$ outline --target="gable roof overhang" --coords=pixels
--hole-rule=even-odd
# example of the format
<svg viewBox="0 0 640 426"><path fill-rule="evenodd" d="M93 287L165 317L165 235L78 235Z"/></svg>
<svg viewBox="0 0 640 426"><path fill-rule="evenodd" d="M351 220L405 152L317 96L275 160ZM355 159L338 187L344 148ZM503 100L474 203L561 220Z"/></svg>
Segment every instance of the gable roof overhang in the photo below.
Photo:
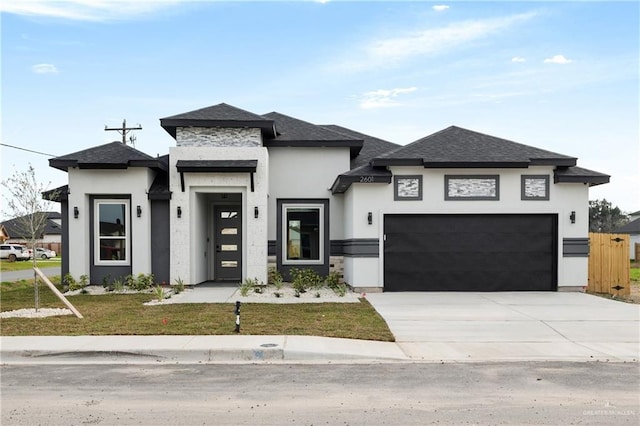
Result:
<svg viewBox="0 0 640 426"><path fill-rule="evenodd" d="M345 173L338 175L331 187L332 194L338 194L345 193L353 183L363 183L367 184L380 183L390 184L392 181L392 173L385 168L375 168L369 165L365 165L357 168Z"/></svg>
<svg viewBox="0 0 640 426"><path fill-rule="evenodd" d="M602 184L610 183L610 175L582 168L577 166L575 167L563 167L557 168L554 172L554 183L581 183L589 185L590 187Z"/></svg>
<svg viewBox="0 0 640 426"><path fill-rule="evenodd" d="M181 181L181 191L185 192L184 173L249 173L251 181L251 192L254 192L254 173L256 172L258 160L178 160L176 164L177 171L180 173Z"/></svg>
<svg viewBox="0 0 640 426"><path fill-rule="evenodd" d="M60 202L68 200L69 189L68 185L63 185L63 186L46 191L41 193L43 199L54 202Z"/></svg>

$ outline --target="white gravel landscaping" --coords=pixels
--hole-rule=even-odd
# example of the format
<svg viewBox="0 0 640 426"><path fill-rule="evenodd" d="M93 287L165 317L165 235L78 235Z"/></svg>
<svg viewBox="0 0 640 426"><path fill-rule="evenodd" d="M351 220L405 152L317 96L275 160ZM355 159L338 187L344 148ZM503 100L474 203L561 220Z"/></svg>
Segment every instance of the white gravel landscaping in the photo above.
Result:
<svg viewBox="0 0 640 426"><path fill-rule="evenodd" d="M71 310L64 308L41 308L36 311L33 307L28 309L21 309L10 311L0 312L0 318L13 318L17 317L22 318L41 318L53 316L71 315L73 314Z"/></svg>

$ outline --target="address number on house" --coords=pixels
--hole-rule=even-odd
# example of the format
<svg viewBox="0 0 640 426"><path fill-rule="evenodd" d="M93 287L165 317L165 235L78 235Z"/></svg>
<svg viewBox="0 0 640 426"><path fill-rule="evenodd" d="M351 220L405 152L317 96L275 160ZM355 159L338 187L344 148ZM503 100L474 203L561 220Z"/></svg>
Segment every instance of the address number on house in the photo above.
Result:
<svg viewBox="0 0 640 426"><path fill-rule="evenodd" d="M359 182L362 183L373 183L374 181L374 177L372 176L361 176Z"/></svg>

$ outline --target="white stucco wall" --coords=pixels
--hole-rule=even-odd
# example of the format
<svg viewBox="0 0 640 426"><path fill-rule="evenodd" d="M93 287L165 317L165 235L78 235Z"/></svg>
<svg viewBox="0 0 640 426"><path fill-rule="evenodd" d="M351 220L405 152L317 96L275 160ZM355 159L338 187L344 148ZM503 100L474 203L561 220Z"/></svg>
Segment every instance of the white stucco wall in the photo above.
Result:
<svg viewBox="0 0 640 426"><path fill-rule="evenodd" d="M206 194L223 193L241 194L244 209L242 217L243 224L242 255L242 279L253 278L266 282L267 275L267 193L269 182L269 155L265 147L204 147L182 146L170 148L170 189L172 196L170 207L171 251L171 282L179 278L187 284L196 284L207 280L207 260L203 256L207 232L207 217ZM180 175L177 171L176 163L180 160L258 160L254 181L255 192L250 191L250 173L184 173L185 191L181 189ZM256 206L262 214L256 219L253 212ZM178 205L182 210L182 218L177 217Z"/></svg>
<svg viewBox="0 0 640 426"><path fill-rule="evenodd" d="M285 198L290 199L303 199L316 198L329 199L330 240L344 239L344 212L342 196L332 196L330 188L337 176L350 169L350 159L349 148L331 148L323 147L313 148L271 147L269 151L270 170L269 185L269 211L268 236L269 240L276 240L277 200Z"/></svg>
<svg viewBox="0 0 640 426"><path fill-rule="evenodd" d="M390 167L393 175L423 175L423 201L394 201L394 184L353 184L345 195L345 222L351 223L346 229L345 238L378 238L380 242L380 252L374 270L371 258L345 258L345 280L355 287L383 287L383 218L385 214L409 213L432 214L444 213L497 214L513 214L536 213L558 214L558 286L586 286L588 275L588 257L562 257L563 238L588 238L588 186L581 184L553 184L553 167L533 167L526 169L425 169L421 167ZM451 201L445 200L445 175L500 175L499 201ZM534 175L549 175L550 183L550 199L546 201L521 200L521 174ZM576 211L576 224L571 224L569 218L571 211ZM367 215L370 210L373 214L373 224L368 226Z"/></svg>
<svg viewBox="0 0 640 426"><path fill-rule="evenodd" d="M147 192L154 178L154 172L147 168L141 167L134 167L123 170L85 170L70 168L68 172L69 186L69 216L66 220L69 232L69 273L77 279L84 274L89 275L93 259L90 259L90 222L94 219L89 215L90 209L90 195L130 196L130 210L131 224L130 228L131 248L131 265L133 274L144 273L151 273L150 220L150 203L147 197ZM139 204L142 209L142 216L138 218L135 211ZM73 217L74 207L78 207L79 213L78 220Z"/></svg>

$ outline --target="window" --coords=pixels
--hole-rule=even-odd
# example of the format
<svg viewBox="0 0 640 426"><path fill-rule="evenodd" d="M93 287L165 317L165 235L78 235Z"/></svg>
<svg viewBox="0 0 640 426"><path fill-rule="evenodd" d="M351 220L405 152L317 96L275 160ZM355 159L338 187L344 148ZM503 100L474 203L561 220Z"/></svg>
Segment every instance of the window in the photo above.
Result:
<svg viewBox="0 0 640 426"><path fill-rule="evenodd" d="M395 183L394 201L413 200L422 200L422 175L399 175L394 177Z"/></svg>
<svg viewBox="0 0 640 426"><path fill-rule="evenodd" d="M283 236L282 258L284 264L322 264L324 259L324 205L320 204L283 204L283 224L282 228Z"/></svg>
<svg viewBox="0 0 640 426"><path fill-rule="evenodd" d="M521 200L549 200L549 175L521 175Z"/></svg>
<svg viewBox="0 0 640 426"><path fill-rule="evenodd" d="M124 200L95 200L94 210L95 220L94 230L95 234L94 243L94 251L95 263L106 265L113 264L128 265L130 257L129 252L129 202Z"/></svg>
<svg viewBox="0 0 640 426"><path fill-rule="evenodd" d="M445 200L499 200L499 175L445 175Z"/></svg>

